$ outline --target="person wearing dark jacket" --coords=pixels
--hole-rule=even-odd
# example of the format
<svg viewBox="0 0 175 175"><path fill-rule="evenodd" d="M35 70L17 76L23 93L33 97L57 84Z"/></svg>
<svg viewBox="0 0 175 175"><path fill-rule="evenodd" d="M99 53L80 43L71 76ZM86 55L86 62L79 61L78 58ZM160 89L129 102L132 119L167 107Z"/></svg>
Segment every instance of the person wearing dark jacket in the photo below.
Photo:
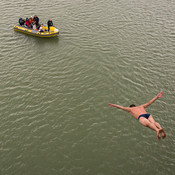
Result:
<svg viewBox="0 0 175 175"><path fill-rule="evenodd" d="M36 25L37 27L39 24L39 18L35 15L33 19L33 21Z"/></svg>
<svg viewBox="0 0 175 175"><path fill-rule="evenodd" d="M19 18L19 23L20 25L24 25L25 24L25 20L23 18Z"/></svg>
<svg viewBox="0 0 175 175"><path fill-rule="evenodd" d="M48 31L50 31L50 26L53 26L53 23L51 19L49 19L49 21L47 23L48 27Z"/></svg>

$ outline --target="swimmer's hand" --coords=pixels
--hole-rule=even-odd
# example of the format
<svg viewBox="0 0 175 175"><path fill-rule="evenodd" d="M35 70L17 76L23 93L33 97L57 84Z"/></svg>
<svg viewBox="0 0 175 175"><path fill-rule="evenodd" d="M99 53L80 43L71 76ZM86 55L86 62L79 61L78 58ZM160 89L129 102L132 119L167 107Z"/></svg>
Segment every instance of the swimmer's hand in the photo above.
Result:
<svg viewBox="0 0 175 175"><path fill-rule="evenodd" d="M116 107L116 105L114 104L109 103L108 105L111 107Z"/></svg>
<svg viewBox="0 0 175 175"><path fill-rule="evenodd" d="M157 96L157 98L162 98L163 94L163 91L161 91Z"/></svg>

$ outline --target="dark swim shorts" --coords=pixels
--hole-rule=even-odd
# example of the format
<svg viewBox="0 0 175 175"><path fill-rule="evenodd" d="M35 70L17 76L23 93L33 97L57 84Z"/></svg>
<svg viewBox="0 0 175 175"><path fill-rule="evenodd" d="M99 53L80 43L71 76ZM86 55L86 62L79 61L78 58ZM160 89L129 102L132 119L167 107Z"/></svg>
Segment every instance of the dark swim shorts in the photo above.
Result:
<svg viewBox="0 0 175 175"><path fill-rule="evenodd" d="M139 121L140 117L143 117L147 119L149 118L150 114L141 114L138 118Z"/></svg>

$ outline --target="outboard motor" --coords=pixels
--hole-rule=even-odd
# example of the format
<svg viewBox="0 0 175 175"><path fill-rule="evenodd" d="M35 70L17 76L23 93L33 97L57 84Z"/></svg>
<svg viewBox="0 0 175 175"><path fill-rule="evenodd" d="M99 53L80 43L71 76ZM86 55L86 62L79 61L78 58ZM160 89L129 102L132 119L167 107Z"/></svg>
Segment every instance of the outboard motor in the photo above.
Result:
<svg viewBox="0 0 175 175"><path fill-rule="evenodd" d="M20 25L24 25L25 21L24 19L20 18L19 19L19 23Z"/></svg>

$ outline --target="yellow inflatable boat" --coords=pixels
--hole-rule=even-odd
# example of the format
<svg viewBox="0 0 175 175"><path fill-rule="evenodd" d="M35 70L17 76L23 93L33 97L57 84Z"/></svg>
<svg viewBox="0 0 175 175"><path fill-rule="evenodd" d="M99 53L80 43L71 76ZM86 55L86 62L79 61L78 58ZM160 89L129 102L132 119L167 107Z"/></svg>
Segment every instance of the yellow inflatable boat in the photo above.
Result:
<svg viewBox="0 0 175 175"><path fill-rule="evenodd" d="M32 29L27 27L28 26L22 25L18 24L20 25L15 25L14 28L15 31L17 31L31 35L41 37L51 37L58 36L59 32L60 31L53 26L50 27L50 31L47 31L48 28L47 25L43 25L43 29L46 31L42 32L39 32L37 29L35 30Z"/></svg>

